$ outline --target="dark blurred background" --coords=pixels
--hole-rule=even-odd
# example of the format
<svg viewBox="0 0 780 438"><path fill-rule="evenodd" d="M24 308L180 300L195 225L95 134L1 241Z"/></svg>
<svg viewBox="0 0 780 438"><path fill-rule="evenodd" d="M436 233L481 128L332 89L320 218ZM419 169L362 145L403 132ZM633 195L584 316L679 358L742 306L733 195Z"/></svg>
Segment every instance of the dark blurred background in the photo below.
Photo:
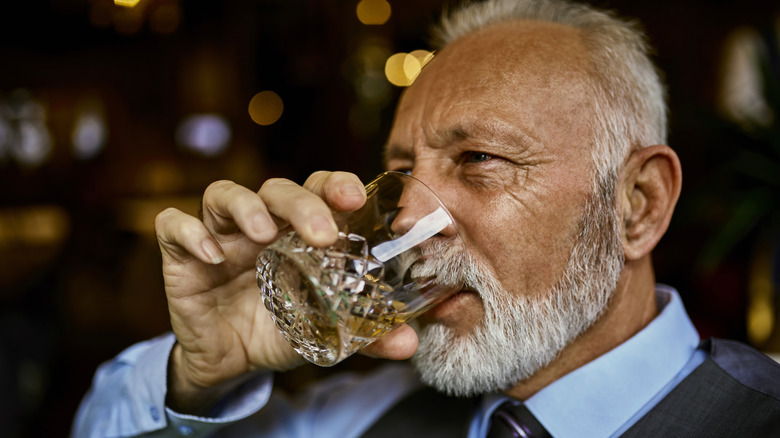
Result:
<svg viewBox="0 0 780 438"><path fill-rule="evenodd" d="M77 404L88 387L95 367L132 343L169 330L153 223L156 213L171 205L195 215L203 189L212 181L227 177L256 190L267 177L282 176L301 182L315 169L348 170L366 180L381 170L379 155L401 87L389 83L384 70L390 55L427 49L427 29L446 2L439 0L281 0L227 1L141 0L134 6L115 4L113 0L5 1L0 9L0 424L3 436L66 436ZM657 62L666 75L670 94L671 142L683 161L685 180L678 213L654 257L659 281L677 286L702 336L734 337L770 353L780 352L776 293L780 170L778 29L780 10L772 0L670 1L611 0L593 3L641 20L657 50ZM281 378L293 385L326 371L306 367ZM339 366L357 368L367 365L359 356Z"/></svg>

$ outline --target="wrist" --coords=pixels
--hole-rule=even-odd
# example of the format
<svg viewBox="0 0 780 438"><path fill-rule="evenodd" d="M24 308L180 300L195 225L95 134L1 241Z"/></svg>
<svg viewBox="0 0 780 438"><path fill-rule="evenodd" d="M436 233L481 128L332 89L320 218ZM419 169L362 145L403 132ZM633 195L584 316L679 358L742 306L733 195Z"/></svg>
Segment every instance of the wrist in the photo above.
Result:
<svg viewBox="0 0 780 438"><path fill-rule="evenodd" d="M219 401L249 378L249 374L243 375L214 384L205 384L191 376L190 367L185 356L183 347L176 341L171 352L168 367L166 406L179 413L198 416L205 416Z"/></svg>

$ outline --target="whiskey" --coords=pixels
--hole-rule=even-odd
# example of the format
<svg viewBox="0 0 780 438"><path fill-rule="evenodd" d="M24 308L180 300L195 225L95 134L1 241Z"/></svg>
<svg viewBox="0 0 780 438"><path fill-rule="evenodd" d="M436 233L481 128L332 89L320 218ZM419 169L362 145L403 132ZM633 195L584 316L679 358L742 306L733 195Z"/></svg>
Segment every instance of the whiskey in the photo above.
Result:
<svg viewBox="0 0 780 438"><path fill-rule="evenodd" d="M291 233L270 246L259 255L257 263L257 277L264 304L269 311L277 327L298 353L311 362L323 366L333 365L366 346L412 317L412 313L404 311L409 300L419 298L419 292L404 290L396 297L395 288L383 281L387 267L369 254L365 240L358 235L340 233L338 243L326 249L311 248L295 234Z"/></svg>

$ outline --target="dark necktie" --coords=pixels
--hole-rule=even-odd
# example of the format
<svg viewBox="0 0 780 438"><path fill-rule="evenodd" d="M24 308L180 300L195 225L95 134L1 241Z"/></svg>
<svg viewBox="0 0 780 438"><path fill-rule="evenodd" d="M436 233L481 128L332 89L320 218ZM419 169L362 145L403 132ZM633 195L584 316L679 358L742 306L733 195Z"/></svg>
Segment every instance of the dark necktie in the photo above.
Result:
<svg viewBox="0 0 780 438"><path fill-rule="evenodd" d="M525 406L519 402L507 401L498 407L491 416L491 423L487 438L548 438L552 435L542 426Z"/></svg>

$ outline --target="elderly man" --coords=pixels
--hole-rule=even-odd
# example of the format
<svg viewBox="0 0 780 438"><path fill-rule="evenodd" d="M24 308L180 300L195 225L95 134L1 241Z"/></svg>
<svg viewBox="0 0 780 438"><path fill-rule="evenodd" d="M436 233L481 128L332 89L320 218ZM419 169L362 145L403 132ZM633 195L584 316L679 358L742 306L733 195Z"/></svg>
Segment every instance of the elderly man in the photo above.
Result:
<svg viewBox="0 0 780 438"><path fill-rule="evenodd" d="M435 189L458 223L469 254L458 275L463 285L460 292L422 316L416 329L404 325L365 350L365 354L392 359L411 359L414 368L396 362L365 375L336 376L293 398L272 390L272 372L292 368L303 362L276 331L259 298L254 273L255 256L288 224L313 246L324 246L336 240L336 229L329 209L353 210L365 201L363 185L353 174L321 172L313 174L302 187L286 180L268 180L257 193L226 181L214 183L204 193L202 221L171 209L160 214L156 222L173 333L132 347L100 369L74 423L74 436L175 436L219 432L219 436L326 437L365 436L554 436L558 437L645 436L778 436L780 429L780 367L763 355L735 342L712 340L701 343L674 289L656 285L650 254L668 226L681 186L681 167L675 152L667 146L664 89L648 56L644 36L631 25L590 7L553 0L494 0L465 6L444 19L438 31L442 48L402 97L386 150L386 167L411 173Z"/></svg>

